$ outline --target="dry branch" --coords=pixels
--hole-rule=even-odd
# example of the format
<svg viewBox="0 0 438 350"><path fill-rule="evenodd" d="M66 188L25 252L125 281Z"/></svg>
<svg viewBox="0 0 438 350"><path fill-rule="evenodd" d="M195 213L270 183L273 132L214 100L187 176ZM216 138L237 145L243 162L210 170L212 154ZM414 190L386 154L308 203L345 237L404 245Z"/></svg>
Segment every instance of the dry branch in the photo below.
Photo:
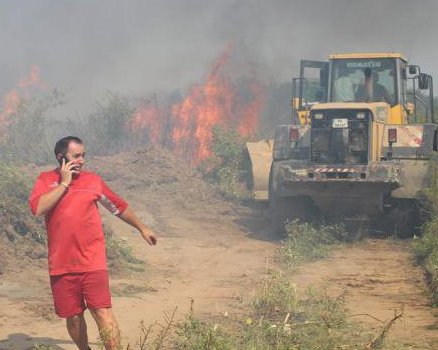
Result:
<svg viewBox="0 0 438 350"><path fill-rule="evenodd" d="M373 349L377 348L382 345L383 342L387 334L394 323L395 321L403 316L403 312L399 313L400 314L395 313L394 317L383 327L379 334L378 334L367 344L366 348L369 349Z"/></svg>

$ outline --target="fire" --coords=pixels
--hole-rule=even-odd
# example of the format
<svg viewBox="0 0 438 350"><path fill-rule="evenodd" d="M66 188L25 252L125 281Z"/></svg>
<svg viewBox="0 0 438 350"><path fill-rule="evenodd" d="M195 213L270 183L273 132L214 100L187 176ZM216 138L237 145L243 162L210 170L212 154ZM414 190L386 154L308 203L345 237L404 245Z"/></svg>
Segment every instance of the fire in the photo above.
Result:
<svg viewBox="0 0 438 350"><path fill-rule="evenodd" d="M264 90L262 85L253 82L249 87L249 93L253 96L253 100L248 103L244 105L243 109L240 114L246 118L242 118L238 127L238 131L241 136L250 136L254 134L257 130L260 114L263 108L265 100Z"/></svg>
<svg viewBox="0 0 438 350"><path fill-rule="evenodd" d="M175 122L172 136L174 148L176 152L186 157L191 163L196 164L212 155L211 146L213 136L212 129L216 124L226 129L236 128L241 136L249 136L255 133L264 102L264 87L259 83L254 75L244 81L243 88L237 85L233 78L233 72L230 68L233 50L233 46L229 45L213 65L213 69L208 76L204 85L193 87L186 98L172 109L172 115Z"/></svg>
<svg viewBox="0 0 438 350"><path fill-rule="evenodd" d="M264 105L264 87L257 79L254 72L242 78L241 72L233 72L232 61L234 46L228 45L224 51L214 63L211 70L206 79L205 83L192 87L186 97L179 102L174 104L168 109L148 106L140 107L130 120L130 128L149 128L149 140L155 145L163 135L163 128L170 128L170 136L172 140L172 148L175 153L185 158L190 164L195 165L212 156L211 146L213 137L212 132L213 127L217 125L227 129L236 129L241 136L250 136L256 132L261 112ZM162 122L165 115L169 115L167 124ZM237 83L236 75L239 79Z"/></svg>
<svg viewBox="0 0 438 350"><path fill-rule="evenodd" d="M128 129L135 134L138 134L144 130L147 130L147 139L151 144L156 145L161 142L162 128L162 119L163 113L159 109L157 101L148 101L139 107L134 113L128 123Z"/></svg>
<svg viewBox="0 0 438 350"><path fill-rule="evenodd" d="M18 84L18 88L15 88L3 96L3 110L0 111L0 140L4 140L7 139L7 133L8 129L14 122L13 117L18 111L23 98L23 96L28 96L28 89L32 87L37 87L42 89L46 89L47 85L40 80L40 68L33 64L29 73L26 77L20 79Z"/></svg>
<svg viewBox="0 0 438 350"><path fill-rule="evenodd" d="M31 87L37 87L43 89L47 89L47 85L43 82L41 81L40 76L40 69L37 65L33 65L27 77L21 78L18 84L19 88L23 89L23 90L27 89Z"/></svg>
<svg viewBox="0 0 438 350"><path fill-rule="evenodd" d="M215 63L204 85L193 87L186 98L172 109L173 120L175 120L172 138L175 152L186 157L189 162L196 164L205 159L211 156L212 127L216 125L224 127L230 126L229 123L232 118L232 109L234 102L234 93L230 78L226 75L225 70L230 59L232 47L230 44Z"/></svg>
<svg viewBox="0 0 438 350"><path fill-rule="evenodd" d="M13 89L3 97L3 111L0 112L0 139L4 139L6 137L8 128L12 123L11 117L17 112L21 101L21 99L17 90Z"/></svg>

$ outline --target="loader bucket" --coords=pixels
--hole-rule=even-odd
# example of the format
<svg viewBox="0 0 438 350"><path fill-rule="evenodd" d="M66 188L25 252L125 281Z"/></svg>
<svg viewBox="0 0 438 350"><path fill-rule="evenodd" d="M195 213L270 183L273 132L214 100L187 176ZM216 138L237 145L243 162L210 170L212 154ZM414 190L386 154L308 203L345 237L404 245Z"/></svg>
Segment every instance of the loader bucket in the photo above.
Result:
<svg viewBox="0 0 438 350"><path fill-rule="evenodd" d="M273 141L266 139L258 142L247 142L246 146L251 163L251 170L252 186L251 190L255 201L268 201L269 175L272 161Z"/></svg>

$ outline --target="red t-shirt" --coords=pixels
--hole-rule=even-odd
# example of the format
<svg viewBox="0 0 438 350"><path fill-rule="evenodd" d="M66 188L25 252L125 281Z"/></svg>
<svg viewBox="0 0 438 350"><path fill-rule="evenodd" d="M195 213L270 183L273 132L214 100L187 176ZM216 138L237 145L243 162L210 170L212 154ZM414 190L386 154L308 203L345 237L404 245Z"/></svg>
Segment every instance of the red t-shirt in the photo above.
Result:
<svg viewBox="0 0 438 350"><path fill-rule="evenodd" d="M111 212L116 215L122 213L127 207L127 203L108 188L104 181L95 173L82 171L72 182L59 201L45 216L46 225L48 236L49 275L58 275L66 273L84 272L98 270L107 270L105 244L101 219L98 209L97 202L99 202ZM34 216L41 196L59 185L60 175L58 168L51 171L41 173L36 182L28 202Z"/></svg>

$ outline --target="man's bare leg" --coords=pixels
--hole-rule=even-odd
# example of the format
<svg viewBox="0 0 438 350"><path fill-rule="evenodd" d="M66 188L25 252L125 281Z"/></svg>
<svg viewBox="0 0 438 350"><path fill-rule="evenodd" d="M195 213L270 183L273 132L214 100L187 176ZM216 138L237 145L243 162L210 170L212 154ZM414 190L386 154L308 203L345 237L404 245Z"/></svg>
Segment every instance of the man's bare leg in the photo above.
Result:
<svg viewBox="0 0 438 350"><path fill-rule="evenodd" d="M67 328L70 336L74 342L80 350L88 350L88 342L87 327L83 312L80 314L66 319Z"/></svg>
<svg viewBox="0 0 438 350"><path fill-rule="evenodd" d="M118 325L112 312L112 308L101 308L97 309L90 309L91 314L95 320L97 325L106 350L117 350L121 349L120 334Z"/></svg>

